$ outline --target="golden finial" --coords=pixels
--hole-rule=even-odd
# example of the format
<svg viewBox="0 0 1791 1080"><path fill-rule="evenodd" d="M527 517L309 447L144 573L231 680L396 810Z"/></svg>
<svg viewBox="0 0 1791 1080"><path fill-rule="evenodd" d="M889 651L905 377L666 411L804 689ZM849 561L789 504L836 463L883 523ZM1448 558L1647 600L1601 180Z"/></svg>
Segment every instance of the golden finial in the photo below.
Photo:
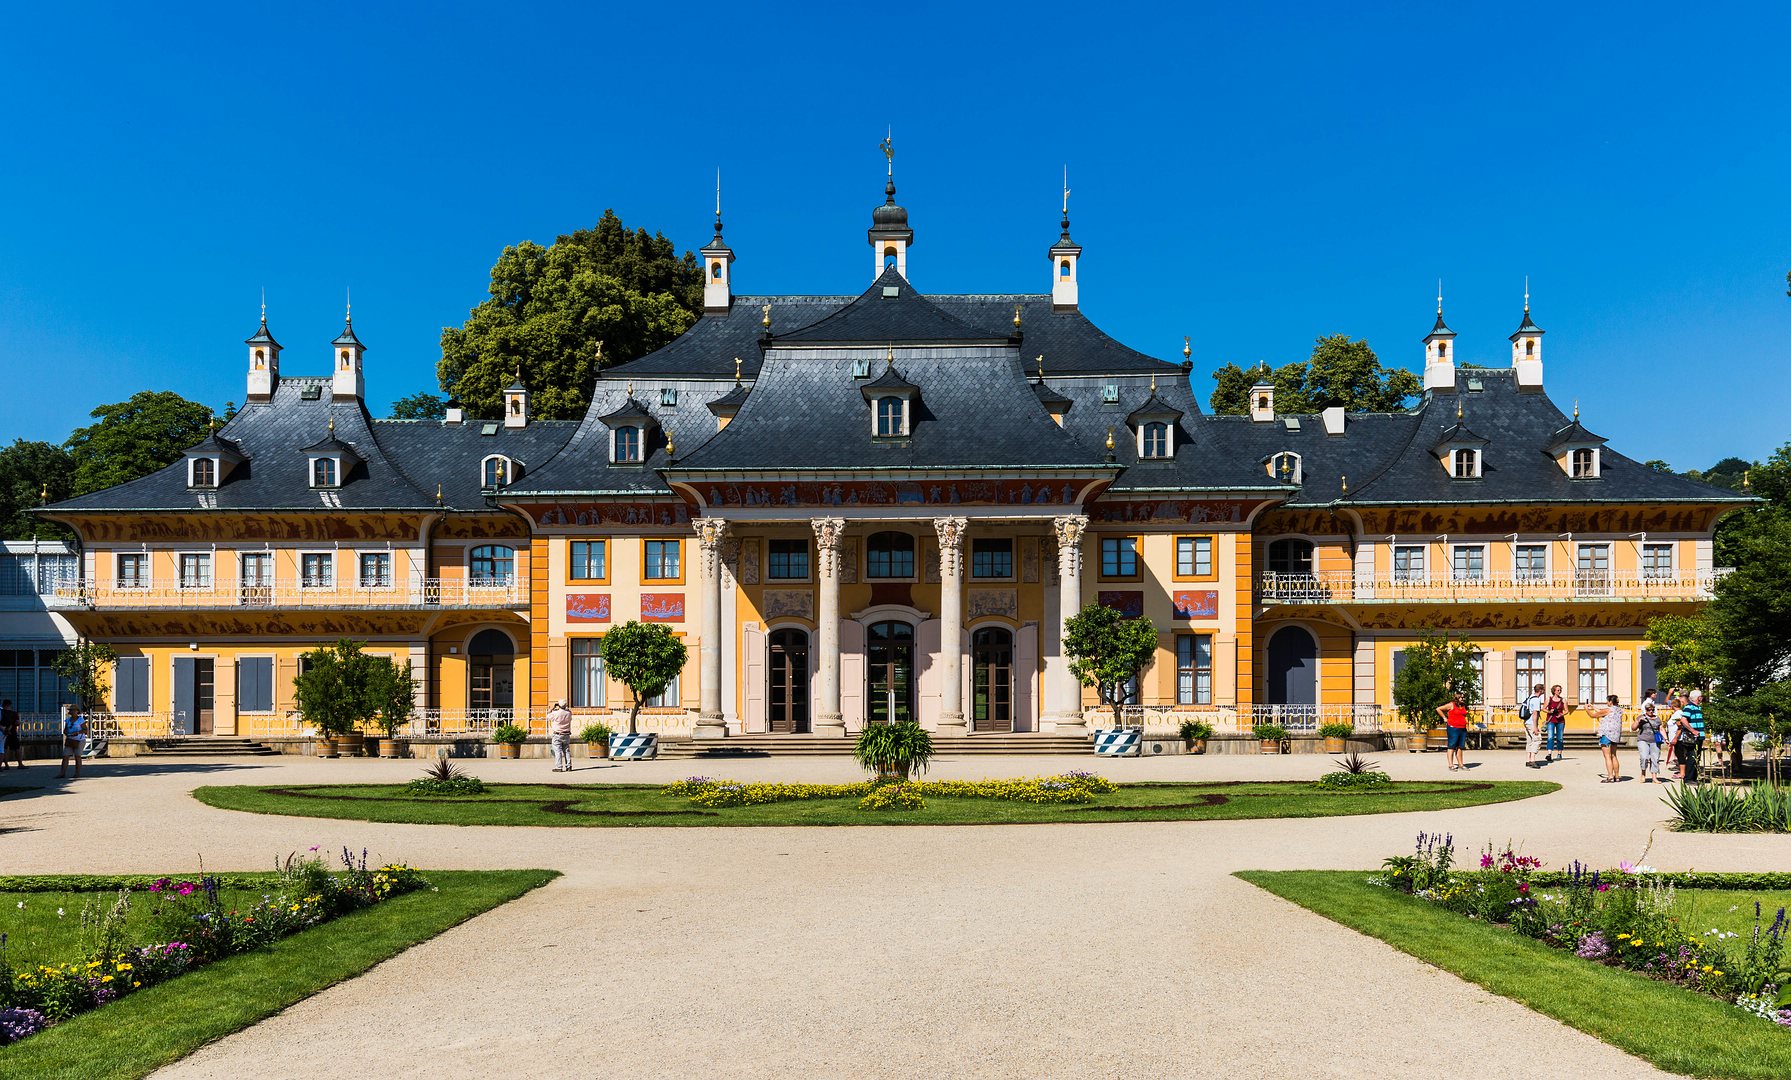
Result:
<svg viewBox="0 0 1791 1080"><path fill-rule="evenodd" d="M47 483L45 483L40 486L40 503L47 503ZM1744 476L1744 485L1745 483L1745 474Z"/></svg>
<svg viewBox="0 0 1791 1080"><path fill-rule="evenodd" d="M626 385L625 393L628 399L632 399L633 395L633 385L632 380L629 380Z"/></svg>
<svg viewBox="0 0 1791 1080"><path fill-rule="evenodd" d="M1153 395L1155 395L1157 391L1157 386L1155 373L1153 372L1150 379L1149 392Z"/></svg>
<svg viewBox="0 0 1791 1080"><path fill-rule="evenodd" d="M888 169L888 176L892 178L893 174L893 153L892 126L886 131L886 138L880 142L879 147L885 155Z"/></svg>
<svg viewBox="0 0 1791 1080"><path fill-rule="evenodd" d="M1016 330L1022 329L1022 305L1016 304L1014 308L1013 325Z"/></svg>
<svg viewBox="0 0 1791 1080"><path fill-rule="evenodd" d="M1349 488L1346 473L1340 477L1341 485L1341 489L1344 494L1348 494Z"/></svg>
<svg viewBox="0 0 1791 1080"><path fill-rule="evenodd" d="M1041 381L1045 378L1044 358L1043 354L1039 354L1036 359L1038 367L1038 376Z"/></svg>
<svg viewBox="0 0 1791 1080"><path fill-rule="evenodd" d="M736 385L739 385L741 381L741 376L742 362L740 357L736 356L734 359L735 377Z"/></svg>
<svg viewBox="0 0 1791 1080"><path fill-rule="evenodd" d="M1463 402L1458 397L1457 402L1456 419L1459 424L1464 418Z"/></svg>
<svg viewBox="0 0 1791 1080"><path fill-rule="evenodd" d="M891 343L887 346L886 361L886 365L893 368L893 344Z"/></svg>
<svg viewBox="0 0 1791 1080"><path fill-rule="evenodd" d="M440 506L443 504L443 489L442 485L439 481L435 499L437 505Z"/></svg>
<svg viewBox="0 0 1791 1080"><path fill-rule="evenodd" d="M217 418L215 414L212 414L208 419L208 430L215 435L217 428Z"/></svg>
<svg viewBox="0 0 1791 1080"><path fill-rule="evenodd" d="M668 428L666 438L667 443L666 450L668 458L675 454L675 448L673 434Z"/></svg>
<svg viewBox="0 0 1791 1080"><path fill-rule="evenodd" d="M602 365L603 340L598 340L595 346L595 362L600 368Z"/></svg>
<svg viewBox="0 0 1791 1080"><path fill-rule="evenodd" d="M1742 490L1746 491L1751 489L1751 469L1744 469L1744 473L1741 482Z"/></svg>
<svg viewBox="0 0 1791 1080"><path fill-rule="evenodd" d="M1114 429L1110 428L1107 434L1105 444L1105 449L1111 453L1115 448Z"/></svg>
<svg viewBox="0 0 1791 1080"><path fill-rule="evenodd" d="M517 362L515 369L514 382L521 383L520 372L520 361Z"/></svg>
<svg viewBox="0 0 1791 1080"><path fill-rule="evenodd" d="M327 428L330 435L333 436L335 429L333 415L328 418Z"/></svg>
<svg viewBox="0 0 1791 1080"><path fill-rule="evenodd" d="M1184 340L1183 355L1185 360L1191 358L1191 336L1184 335Z"/></svg>
<svg viewBox="0 0 1791 1080"><path fill-rule="evenodd" d="M766 304L762 306L762 326L764 330L768 332L772 327L771 312L772 308L770 304Z"/></svg>
<svg viewBox="0 0 1791 1080"><path fill-rule="evenodd" d="M1574 404L1573 415L1573 420L1578 421L1580 414L1579 403L1576 397Z"/></svg>

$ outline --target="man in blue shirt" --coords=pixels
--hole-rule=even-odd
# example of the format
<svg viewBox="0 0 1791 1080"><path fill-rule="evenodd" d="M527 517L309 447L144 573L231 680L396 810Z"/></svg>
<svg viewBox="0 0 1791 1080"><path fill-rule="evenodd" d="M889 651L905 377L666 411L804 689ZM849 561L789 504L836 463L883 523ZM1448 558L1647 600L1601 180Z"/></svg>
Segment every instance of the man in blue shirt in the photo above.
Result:
<svg viewBox="0 0 1791 1080"><path fill-rule="evenodd" d="M62 727L62 760L58 778L66 778L69 763L72 757L74 764L74 777L79 779L82 760L87 740L88 722L84 713L70 705L65 712Z"/></svg>
<svg viewBox="0 0 1791 1080"><path fill-rule="evenodd" d="M1701 706L1703 695L1701 690L1693 690L1679 713L1678 740L1675 749L1675 755L1683 770L1682 781L1686 783L1696 782L1700 765L1699 759L1705 736L1705 723Z"/></svg>

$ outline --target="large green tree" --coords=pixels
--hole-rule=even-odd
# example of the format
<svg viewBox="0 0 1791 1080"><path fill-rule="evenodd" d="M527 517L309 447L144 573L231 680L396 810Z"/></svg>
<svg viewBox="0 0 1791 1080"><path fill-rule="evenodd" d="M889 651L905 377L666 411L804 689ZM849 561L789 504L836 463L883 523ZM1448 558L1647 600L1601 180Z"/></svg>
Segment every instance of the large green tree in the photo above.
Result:
<svg viewBox="0 0 1791 1080"><path fill-rule="evenodd" d="M499 418L503 391L519 374L531 391L531 415L548 419L579 419L587 406L599 367L631 361L666 344L690 327L701 314L702 274L693 253L677 254L673 244L661 234L626 229L613 211L607 210L595 227L560 236L549 248L528 241L506 248L492 268L488 299L473 308L463 326L444 328L437 372L442 389L461 401L472 417Z"/></svg>
<svg viewBox="0 0 1791 1080"><path fill-rule="evenodd" d="M72 492L74 461L65 449L45 442L29 442L21 439L0 451L0 540L29 540L36 536L48 539L68 539L72 534L63 527L34 517L30 511L41 504L67 498Z"/></svg>
<svg viewBox="0 0 1791 1080"><path fill-rule="evenodd" d="M1408 401L1422 392L1422 382L1409 370L1384 366L1364 339L1351 340L1345 333L1318 338L1309 359L1267 370L1266 381L1275 387L1275 406L1277 413L1312 413L1338 405L1352 412L1390 412L1404 409ZM1208 403L1215 414L1243 414L1249 411L1249 387L1266 378L1262 368L1241 369L1235 364L1228 364L1213 373L1217 385Z"/></svg>
<svg viewBox="0 0 1791 1080"><path fill-rule="evenodd" d="M171 391L141 391L127 401L99 406L89 414L98 422L73 431L65 446L74 463L72 494L78 495L96 491L145 476L180 459L185 450L206 437L213 414L209 406L190 401Z"/></svg>
<svg viewBox="0 0 1791 1080"><path fill-rule="evenodd" d="M1461 691L1469 704L1478 703L1480 696L1480 678L1475 659L1480 649L1467 639L1423 630L1416 642L1404 649L1404 662L1394 677L1393 696L1396 709L1416 730L1427 731L1439 723L1435 709L1449 702L1454 691Z"/></svg>
<svg viewBox="0 0 1791 1080"><path fill-rule="evenodd" d="M406 420L442 420L446 414L446 402L439 395L425 391L421 391L396 400L392 405L389 414L391 419Z"/></svg>

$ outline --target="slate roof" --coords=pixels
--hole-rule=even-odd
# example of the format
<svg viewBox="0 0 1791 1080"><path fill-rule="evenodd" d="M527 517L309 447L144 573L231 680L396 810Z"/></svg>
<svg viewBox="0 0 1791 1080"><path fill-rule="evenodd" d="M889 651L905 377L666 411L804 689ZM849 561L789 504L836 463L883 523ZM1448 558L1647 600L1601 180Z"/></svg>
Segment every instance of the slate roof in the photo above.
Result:
<svg viewBox="0 0 1791 1080"><path fill-rule="evenodd" d="M262 344L271 345L276 348L280 348L279 344L272 336L268 329L265 316L263 315L258 329L252 337L245 340L245 344Z"/></svg>
<svg viewBox="0 0 1791 1080"><path fill-rule="evenodd" d="M1551 454L1569 446L1601 445L1608 441L1583 427L1576 415L1568 425L1556 431L1544 449Z"/></svg>
<svg viewBox="0 0 1791 1080"><path fill-rule="evenodd" d="M911 286L894 268L887 268L864 293L820 320L774 337L776 345L796 343L915 343L938 344L1007 342L1009 333L991 333L985 328L973 326L930 302Z"/></svg>

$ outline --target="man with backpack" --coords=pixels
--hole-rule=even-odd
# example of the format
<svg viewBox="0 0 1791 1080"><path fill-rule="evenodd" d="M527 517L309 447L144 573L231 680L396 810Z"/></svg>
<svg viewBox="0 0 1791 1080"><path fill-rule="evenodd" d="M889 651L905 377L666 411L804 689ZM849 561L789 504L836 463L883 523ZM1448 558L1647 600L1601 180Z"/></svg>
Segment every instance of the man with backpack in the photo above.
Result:
<svg viewBox="0 0 1791 1080"><path fill-rule="evenodd" d="M1545 700L1544 685L1539 683L1534 685L1532 694L1518 706L1518 715L1525 729L1526 768L1540 768L1541 764L1536 760L1536 756L1542 745L1542 712Z"/></svg>

